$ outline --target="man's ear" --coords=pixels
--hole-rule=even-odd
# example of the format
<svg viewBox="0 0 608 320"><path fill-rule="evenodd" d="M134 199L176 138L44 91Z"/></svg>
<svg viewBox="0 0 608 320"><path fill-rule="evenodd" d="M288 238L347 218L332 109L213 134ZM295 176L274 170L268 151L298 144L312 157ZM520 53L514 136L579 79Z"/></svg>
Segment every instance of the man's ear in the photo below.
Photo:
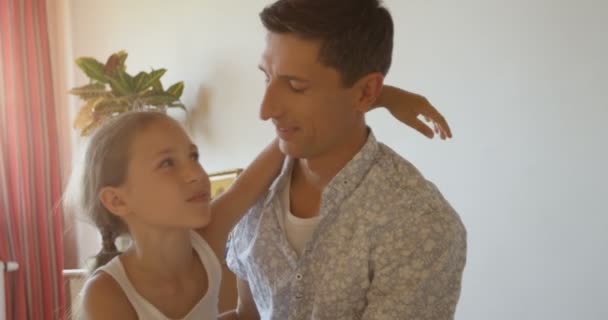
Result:
<svg viewBox="0 0 608 320"><path fill-rule="evenodd" d="M375 72L367 75L363 77L356 82L354 86L357 96L356 105L356 109L361 112L365 113L371 109L371 107L376 101L380 95L383 86L384 76L379 72Z"/></svg>
<svg viewBox="0 0 608 320"><path fill-rule="evenodd" d="M118 216L123 216L127 215L129 211L123 194L122 190L116 187L112 187L108 186L101 189L99 195L99 199L104 207L109 211L114 214Z"/></svg>

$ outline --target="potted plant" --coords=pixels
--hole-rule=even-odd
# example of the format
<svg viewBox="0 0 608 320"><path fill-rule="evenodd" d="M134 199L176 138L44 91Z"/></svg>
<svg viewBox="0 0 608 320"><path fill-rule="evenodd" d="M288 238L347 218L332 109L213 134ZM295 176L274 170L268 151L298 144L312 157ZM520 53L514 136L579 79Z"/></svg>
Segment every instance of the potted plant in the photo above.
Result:
<svg viewBox="0 0 608 320"><path fill-rule="evenodd" d="M77 96L84 100L84 104L79 110L74 122L75 129L79 130L82 136L86 136L108 119L128 111L149 110L164 112L169 108L180 108L186 110L184 106L179 100L183 92L184 86L183 81L177 82L165 90L160 80L165 73L165 69L152 70L148 72L142 71L133 76L126 71L125 62L128 56L124 50L111 55L104 64L91 57L83 57L76 59L75 63L87 76L91 82L83 86L71 89L69 93Z"/></svg>

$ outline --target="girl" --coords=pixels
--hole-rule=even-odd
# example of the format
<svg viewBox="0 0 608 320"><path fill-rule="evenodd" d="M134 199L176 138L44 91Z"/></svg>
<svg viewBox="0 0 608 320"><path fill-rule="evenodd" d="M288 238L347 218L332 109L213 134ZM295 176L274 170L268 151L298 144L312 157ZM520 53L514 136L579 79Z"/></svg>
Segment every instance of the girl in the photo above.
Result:
<svg viewBox="0 0 608 320"><path fill-rule="evenodd" d="M89 216L100 230L103 240L103 248L97 257L93 273L82 292L82 312L85 319L218 319L217 309L221 272L218 257L223 257L227 238L232 227L246 211L267 189L279 171L283 158L276 141L269 145L240 176L238 180L221 196L211 202L209 178L199 163L197 149L181 126L171 118L158 112L132 112L120 116L106 123L93 134L86 149L83 173L74 175L72 186L80 187L80 193L71 195L79 210ZM407 95L386 96L395 100L387 99L385 105L397 106L391 112L402 121L414 128L418 123L416 117L418 113L429 115L435 122L442 137L450 134L440 115L427 102L420 104L419 96ZM127 232L133 240L131 247L122 253L117 253L114 244L115 238ZM412 97L416 98L414 106L422 109L415 112L402 110L412 107ZM404 99L407 103L400 107Z"/></svg>
<svg viewBox="0 0 608 320"><path fill-rule="evenodd" d="M241 216L267 188L279 170L283 157L275 143L271 144L221 197L211 203L209 178L199 163L197 149L181 126L171 118L159 112L132 112L120 116L103 125L90 139L83 162L85 169L80 177L81 193L79 198L80 210L89 216L100 230L103 240L103 248L96 260L93 273L83 289L82 313L85 319L217 319L217 307L221 274L221 268L217 257L223 256L228 233ZM127 251L118 255L114 243L116 237L127 233L131 236L133 244ZM212 209L216 218L211 220Z"/></svg>

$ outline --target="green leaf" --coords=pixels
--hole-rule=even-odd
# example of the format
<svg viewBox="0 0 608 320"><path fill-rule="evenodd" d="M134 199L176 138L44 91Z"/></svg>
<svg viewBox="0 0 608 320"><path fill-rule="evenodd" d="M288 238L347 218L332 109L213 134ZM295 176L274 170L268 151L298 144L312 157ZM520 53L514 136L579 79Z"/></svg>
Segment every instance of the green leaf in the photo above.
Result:
<svg viewBox="0 0 608 320"><path fill-rule="evenodd" d="M181 81L177 83L168 88L166 92L172 95L178 99L180 98L183 92L184 88L184 83L185 82Z"/></svg>
<svg viewBox="0 0 608 320"><path fill-rule="evenodd" d="M152 87L156 88L157 83L160 84L160 78L166 73L166 69L161 69L157 70L154 70L150 73L142 84L139 91L147 90L148 88ZM162 83L160 86L162 90Z"/></svg>
<svg viewBox="0 0 608 320"><path fill-rule="evenodd" d="M96 116L104 115L102 116L111 115L117 113L122 113L127 111L132 108L129 99L122 97L117 98L106 99L94 105L93 114Z"/></svg>
<svg viewBox="0 0 608 320"><path fill-rule="evenodd" d="M171 94L165 93L153 93L144 95L138 99L138 102L142 104L142 105L146 105L158 107L164 107L170 105L179 100Z"/></svg>
<svg viewBox="0 0 608 320"><path fill-rule="evenodd" d="M128 54L126 51L122 50L116 53L119 59L119 65L121 68L121 70L126 70L125 62L128 56Z"/></svg>
<svg viewBox="0 0 608 320"><path fill-rule="evenodd" d="M112 89L113 92L118 96L125 96L130 94L130 92L129 88L124 86L121 82L115 79L111 78L110 81L110 85Z"/></svg>
<svg viewBox="0 0 608 320"><path fill-rule="evenodd" d="M152 84L153 92L158 93L164 93L164 89L162 84L159 79Z"/></svg>
<svg viewBox="0 0 608 320"><path fill-rule="evenodd" d="M75 60L75 62L78 66L90 79L98 81L102 83L107 83L108 81L104 73L104 65L100 63L100 62L93 58L87 57L82 57Z"/></svg>
<svg viewBox="0 0 608 320"><path fill-rule="evenodd" d="M124 70L119 70L118 73L118 77L121 83L128 87L131 94L134 93L135 89L133 77Z"/></svg>
<svg viewBox="0 0 608 320"><path fill-rule="evenodd" d="M124 71L118 70L116 76L107 78L109 79L112 90L118 93L117 96L125 96L133 94L133 80L131 76Z"/></svg>
<svg viewBox="0 0 608 320"><path fill-rule="evenodd" d="M75 95L86 101L87 100L94 99L100 97L107 97L111 96L111 92L107 91L105 84L97 83L91 83L93 84L88 84L84 86L74 88L69 91L70 94Z"/></svg>
<svg viewBox="0 0 608 320"><path fill-rule="evenodd" d="M147 72L142 72L144 71L140 72L135 76L133 80L134 86L135 91L139 93L147 89L147 88L142 87L148 78L149 77Z"/></svg>
<svg viewBox="0 0 608 320"><path fill-rule="evenodd" d="M107 60L104 67L104 73L108 76L115 76L117 72L121 70L124 71L126 70L125 62L128 54L124 51L120 51L111 55Z"/></svg>
<svg viewBox="0 0 608 320"><path fill-rule="evenodd" d="M73 125L75 129L81 130L90 125L94 121L93 114L94 100L89 100L85 105L81 106L74 120Z"/></svg>

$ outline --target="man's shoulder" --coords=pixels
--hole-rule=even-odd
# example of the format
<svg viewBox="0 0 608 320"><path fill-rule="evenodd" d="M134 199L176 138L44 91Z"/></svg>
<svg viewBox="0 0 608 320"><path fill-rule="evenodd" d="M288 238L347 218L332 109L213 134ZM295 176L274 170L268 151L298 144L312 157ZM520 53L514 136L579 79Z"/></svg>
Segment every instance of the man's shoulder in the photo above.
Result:
<svg viewBox="0 0 608 320"><path fill-rule="evenodd" d="M383 190L383 194L393 196L401 197L405 194L420 193L428 192L436 190L435 186L425 178L418 168L405 158L389 147L379 142L379 155L363 183L363 187L376 188Z"/></svg>
<svg viewBox="0 0 608 320"><path fill-rule="evenodd" d="M387 225L401 221L409 223L417 219L425 220L428 224L439 220L449 223L460 224L459 216L433 182L426 179L422 173L409 161L386 145L380 143L380 155L361 186L365 194L370 196L365 200L375 202L375 207L379 209L376 214L381 215L380 220L386 221Z"/></svg>

